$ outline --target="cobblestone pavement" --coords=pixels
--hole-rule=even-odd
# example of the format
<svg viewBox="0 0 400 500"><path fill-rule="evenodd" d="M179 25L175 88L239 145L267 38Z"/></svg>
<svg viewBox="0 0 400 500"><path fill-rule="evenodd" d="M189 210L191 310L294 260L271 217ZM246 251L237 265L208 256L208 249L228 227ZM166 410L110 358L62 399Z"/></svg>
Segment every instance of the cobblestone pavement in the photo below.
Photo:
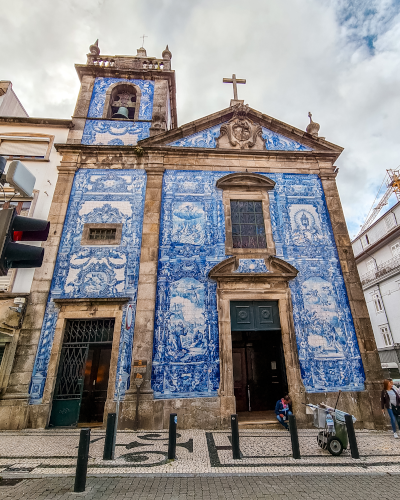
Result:
<svg viewBox="0 0 400 500"><path fill-rule="evenodd" d="M284 430L241 430L240 435L240 446L243 456L242 460L233 460L229 431L184 430L178 432L177 447L177 458L174 462L167 459L168 431L140 432L118 431L115 461L102 461L105 432L101 429L93 429L91 433L90 453L88 474L102 476L143 475L147 476L202 475L228 475L262 473L277 474L332 473L336 474L349 473L367 474L374 473L400 473L400 439L396 441L390 431L357 431L357 439L360 456L359 460L352 459L349 450L345 450L340 457L334 457L317 446L317 429L299 430L301 460L294 460L291 456L291 445L290 434ZM74 475L79 437L79 430L53 430L0 431L0 475L5 478L56 476Z"/></svg>
<svg viewBox="0 0 400 500"><path fill-rule="evenodd" d="M242 476L214 477L158 477L136 478L128 477L102 478L92 477L88 478L85 493L73 494L73 477L65 477L38 479L26 479L14 486L0 486L0 499L21 499L25 500L82 498L89 499L153 499L157 500L194 499L274 499L290 500L295 499L325 499L332 496L336 499L369 500L383 500L396 498L399 484L399 477L384 474L362 475L351 475L324 474L318 475Z"/></svg>

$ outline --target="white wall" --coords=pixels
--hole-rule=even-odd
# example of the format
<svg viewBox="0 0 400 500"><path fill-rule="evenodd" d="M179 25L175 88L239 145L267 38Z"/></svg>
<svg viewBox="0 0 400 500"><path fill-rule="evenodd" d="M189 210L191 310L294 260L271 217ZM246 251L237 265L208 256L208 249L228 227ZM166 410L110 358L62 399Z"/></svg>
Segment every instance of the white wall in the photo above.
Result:
<svg viewBox="0 0 400 500"><path fill-rule="evenodd" d="M53 146L50 154L49 161L23 160L24 164L31 172L36 177L36 181L34 189L39 191L37 201L33 212L32 217L42 219L47 219L49 212L58 176L57 166L59 166L62 156L57 152ZM69 128L65 128L30 124L29 125L18 123L0 123L0 135L7 133L20 133L22 137L25 134L46 134L55 136L54 143L66 143ZM16 273L13 287L11 291L14 293L29 293L33 279L34 269L18 269ZM10 162L6 162L8 167Z"/></svg>

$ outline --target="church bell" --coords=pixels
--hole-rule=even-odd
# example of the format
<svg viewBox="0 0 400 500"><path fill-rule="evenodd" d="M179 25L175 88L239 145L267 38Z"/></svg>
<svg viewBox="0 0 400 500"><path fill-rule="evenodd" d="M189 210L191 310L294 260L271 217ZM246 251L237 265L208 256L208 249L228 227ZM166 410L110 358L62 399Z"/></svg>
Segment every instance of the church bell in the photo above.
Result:
<svg viewBox="0 0 400 500"><path fill-rule="evenodd" d="M112 118L120 118L129 119L128 110L128 108L124 107L119 107L118 111L112 115Z"/></svg>

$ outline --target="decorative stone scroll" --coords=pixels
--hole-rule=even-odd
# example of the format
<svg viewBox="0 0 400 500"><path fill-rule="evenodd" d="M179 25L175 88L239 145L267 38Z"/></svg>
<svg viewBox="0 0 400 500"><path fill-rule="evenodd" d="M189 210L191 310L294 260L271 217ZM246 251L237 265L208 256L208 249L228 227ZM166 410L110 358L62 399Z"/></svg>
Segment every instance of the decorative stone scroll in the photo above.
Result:
<svg viewBox="0 0 400 500"><path fill-rule="evenodd" d="M234 114L232 119L227 123L222 125L220 129L220 135L216 140L218 148L252 149L259 150L265 150L266 148L265 143L262 137L263 132L261 126L252 122L247 116L250 107L241 103L234 106Z"/></svg>

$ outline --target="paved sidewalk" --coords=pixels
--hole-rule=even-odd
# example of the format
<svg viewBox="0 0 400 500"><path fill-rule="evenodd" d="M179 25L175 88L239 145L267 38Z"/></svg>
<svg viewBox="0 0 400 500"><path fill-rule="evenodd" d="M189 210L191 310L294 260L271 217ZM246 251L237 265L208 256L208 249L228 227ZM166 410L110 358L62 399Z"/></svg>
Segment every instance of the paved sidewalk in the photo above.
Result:
<svg viewBox="0 0 400 500"><path fill-rule="evenodd" d="M344 475L320 475L238 476L223 477L171 478L93 478L88 478L86 492L78 494L73 493L73 478L69 477L24 480L15 486L5 487L0 485L0 499L26 500L83 498L88 499L149 499L153 500L220 499L279 499L283 500L302 499L323 499L327 498L361 500L393 500L397 494L399 483L399 477L383 474L342 476Z"/></svg>
<svg viewBox="0 0 400 500"><path fill-rule="evenodd" d="M233 461L229 431L213 431L191 430L179 431L177 442L177 458L174 462L167 459L168 431L120 431L117 436L116 459L112 461L102 461L105 432L99 428L91 431L91 441L88 474L99 476L185 476L196 475L219 476L262 474L343 474L400 473L400 440L395 440L392 433L385 431L357 431L357 439L361 460L353 460L348 449L340 457L334 457L317 446L317 429L299 430L299 438L302 459L298 460L291 459L291 447L290 434L284 430L241 430L240 443L243 459ZM77 450L79 439L79 430L73 429L53 430L0 431L0 476L7 478L36 478L52 476L70 476L75 474Z"/></svg>

